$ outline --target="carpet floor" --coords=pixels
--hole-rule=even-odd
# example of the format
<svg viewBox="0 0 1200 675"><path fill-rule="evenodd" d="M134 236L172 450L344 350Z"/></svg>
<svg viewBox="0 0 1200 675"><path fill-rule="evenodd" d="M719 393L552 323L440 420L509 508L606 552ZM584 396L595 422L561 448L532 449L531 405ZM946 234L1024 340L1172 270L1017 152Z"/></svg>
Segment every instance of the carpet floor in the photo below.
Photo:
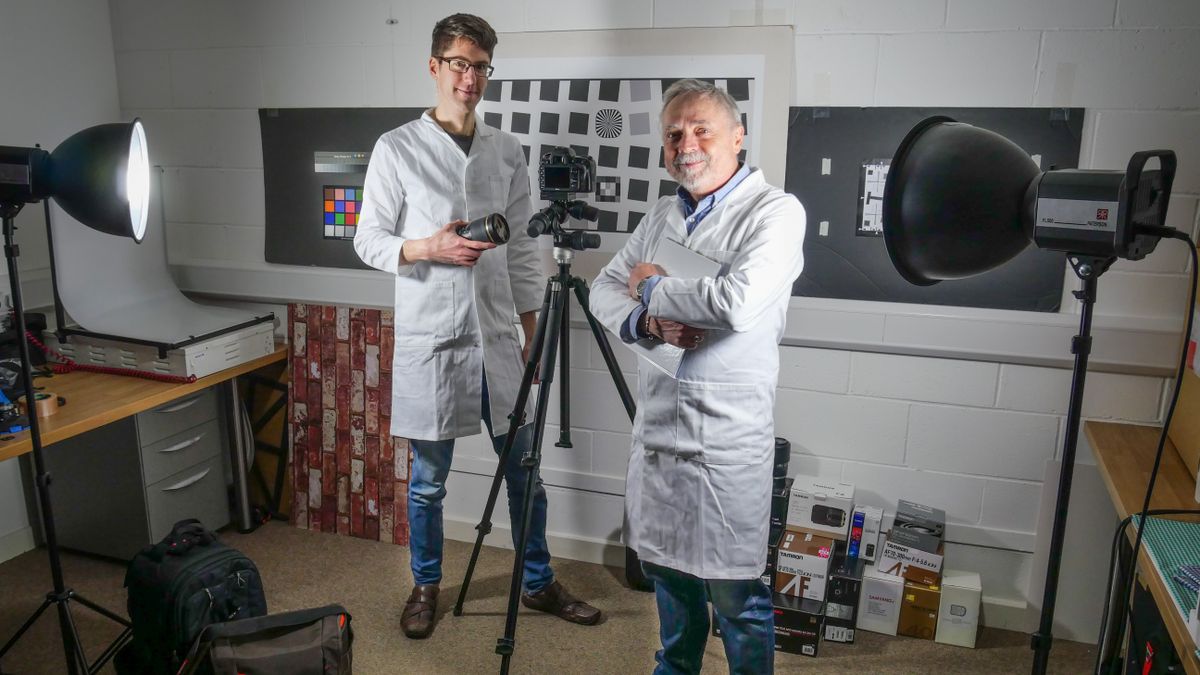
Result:
<svg viewBox="0 0 1200 675"><path fill-rule="evenodd" d="M484 546L461 617L451 614L472 548L468 543L447 541L438 625L431 638L419 641L405 639L399 628L400 609L411 587L407 547L301 530L282 523L270 523L245 536L227 529L220 537L245 553L260 567L271 612L340 603L353 615L355 673L371 675L499 672L500 658L494 651L497 639L503 635L512 561L512 551ZM522 607L518 615L515 652L511 664L513 673L650 673L653 669L658 627L653 594L631 591L623 585L623 570L569 560L554 560L555 575L576 595L604 610L606 619L595 627L578 626ZM822 643L817 658L781 653L776 654L776 673L1017 673L1029 671L1032 657L1027 634L984 627L974 650L920 640L858 631L856 644ZM0 639L7 640L37 608L52 585L46 551L37 548L0 565ZM72 553L63 553L65 583L87 599L125 615L124 563ZM66 672L56 613L48 611L0 664L5 675ZM119 632L117 625L75 602L72 612L89 658L95 658ZM1053 673L1085 673L1091 669L1094 647L1059 639L1053 645L1049 670ZM704 664L704 673L728 672L720 640L709 639ZM110 664L101 672L114 673Z"/></svg>

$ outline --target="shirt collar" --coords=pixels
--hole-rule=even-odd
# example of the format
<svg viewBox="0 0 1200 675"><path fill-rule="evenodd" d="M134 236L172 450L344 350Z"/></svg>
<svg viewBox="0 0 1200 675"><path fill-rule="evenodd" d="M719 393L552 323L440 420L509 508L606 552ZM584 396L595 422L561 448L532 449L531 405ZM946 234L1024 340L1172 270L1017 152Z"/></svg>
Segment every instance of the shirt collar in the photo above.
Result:
<svg viewBox="0 0 1200 675"><path fill-rule="evenodd" d="M745 163L740 163L739 168L727 182L715 192L697 202L692 199L690 193L681 187L677 187L677 195L685 217L689 216L698 211L705 212L709 211L726 198L750 173L750 167Z"/></svg>

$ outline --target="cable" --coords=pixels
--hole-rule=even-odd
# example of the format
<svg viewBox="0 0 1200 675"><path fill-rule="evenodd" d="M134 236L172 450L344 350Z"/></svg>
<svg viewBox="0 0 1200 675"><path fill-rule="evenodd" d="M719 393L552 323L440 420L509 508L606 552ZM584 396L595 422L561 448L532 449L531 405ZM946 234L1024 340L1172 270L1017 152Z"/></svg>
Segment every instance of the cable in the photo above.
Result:
<svg viewBox="0 0 1200 675"><path fill-rule="evenodd" d="M1094 667L1095 675L1101 675L1101 665L1104 661L1104 642L1108 635L1109 612L1112 602L1112 591L1116 581L1114 577L1117 570L1117 561L1121 539L1127 527L1132 522L1133 514L1122 520L1115 531L1110 556L1106 587L1106 592L1101 620L1101 628L1097 643L1097 655ZM1144 516L1181 515L1200 515L1200 509L1156 509L1146 512ZM1124 581L1124 568L1120 580Z"/></svg>
<svg viewBox="0 0 1200 675"><path fill-rule="evenodd" d="M1198 256L1196 246L1188 234L1171 229L1161 235L1186 242L1192 259L1191 274L1191 284L1186 314L1184 334L1184 342L1175 376L1175 386L1159 438L1153 464L1147 486L1140 515L1140 522L1132 549L1130 560L1130 573L1122 577L1121 592L1116 599L1120 610L1115 616L1124 616L1128 610L1127 603L1132 589L1133 571L1136 567L1138 555L1144 533L1147 527L1147 517L1169 430L1178 402L1183 376L1187 366L1187 343L1192 333L1196 301L1198 278ZM1116 635L1123 636L1123 624ZM1101 643L1099 649L1104 650Z"/></svg>
<svg viewBox="0 0 1200 675"><path fill-rule="evenodd" d="M194 375L183 376L144 370L86 364L80 364L61 353L45 345L30 331L26 331L25 335L29 341L40 349L48 356L59 360L59 362L50 364L51 371L56 374L64 374L76 371L92 372L105 374L137 377L145 379L170 383L185 384L194 382L198 378Z"/></svg>

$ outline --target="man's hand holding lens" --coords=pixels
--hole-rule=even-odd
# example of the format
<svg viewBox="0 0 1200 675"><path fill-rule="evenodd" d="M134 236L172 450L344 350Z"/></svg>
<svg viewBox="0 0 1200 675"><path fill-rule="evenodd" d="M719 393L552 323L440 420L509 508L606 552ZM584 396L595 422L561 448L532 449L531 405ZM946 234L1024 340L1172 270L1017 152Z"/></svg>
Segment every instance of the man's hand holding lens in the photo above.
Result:
<svg viewBox="0 0 1200 675"><path fill-rule="evenodd" d="M497 247L494 243L469 240L457 234L457 229L467 222L462 220L456 220L447 224L430 237L404 242L403 258L410 263L426 260L432 262L471 267L475 265L482 252Z"/></svg>

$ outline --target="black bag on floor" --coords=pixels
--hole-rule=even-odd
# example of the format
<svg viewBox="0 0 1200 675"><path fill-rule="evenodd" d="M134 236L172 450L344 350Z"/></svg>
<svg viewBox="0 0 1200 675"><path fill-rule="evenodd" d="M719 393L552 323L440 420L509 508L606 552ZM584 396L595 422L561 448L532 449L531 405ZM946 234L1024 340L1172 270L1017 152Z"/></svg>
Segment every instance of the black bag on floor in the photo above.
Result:
<svg viewBox="0 0 1200 675"><path fill-rule="evenodd" d="M319 608L302 610L214 624L204 629L187 657L181 675L272 675L285 673L289 675L350 675L352 671L352 650L353 634L350 616L342 606L337 604Z"/></svg>
<svg viewBox="0 0 1200 675"><path fill-rule="evenodd" d="M133 629L132 640L117 656L114 663L119 674L176 675L185 656L203 629L211 624L242 618L264 616L267 610L261 579L254 563L240 552L220 542L195 519L180 521L160 543L144 548L130 561L124 584L128 590L128 610Z"/></svg>

